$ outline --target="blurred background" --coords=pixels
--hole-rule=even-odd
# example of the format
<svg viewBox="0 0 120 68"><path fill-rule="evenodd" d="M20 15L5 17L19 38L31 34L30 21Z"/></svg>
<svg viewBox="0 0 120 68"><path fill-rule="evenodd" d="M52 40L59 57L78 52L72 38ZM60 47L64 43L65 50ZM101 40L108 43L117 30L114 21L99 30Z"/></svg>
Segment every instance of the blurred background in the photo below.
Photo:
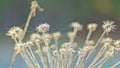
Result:
<svg viewBox="0 0 120 68"><path fill-rule="evenodd" d="M92 37L94 39L98 39L103 30L102 29L101 27L103 23L101 22L108 20L116 21L115 22L116 26L117 24L117 30L116 28L115 32L112 32L108 35L114 39L119 39L120 30L120 0L37 0L41 7L46 11L42 12L37 11L37 15L36 16L32 18L28 31L28 33L30 33L35 32L35 28L38 24L47 22L47 23L51 25L50 33L51 32L60 31L63 33L65 33L70 30L69 25L71 22L75 21L79 22L84 25L84 29L82 33L80 35L80 40L78 41L84 41L85 37L87 33L86 26L89 23L95 23L99 24L98 30L95 33ZM32 0L1 0L0 5L0 68L9 68L9 65L12 57L13 51L14 42L8 37L5 35L9 28L10 28L15 25L19 26L23 28L25 24L27 17L29 13L30 4ZM16 60L15 63L15 68L27 68L27 67L24 61L21 56L18 55ZM119 55L120 57L119 52L115 57L110 59L104 66L106 68L108 68L113 64L119 60L120 60Z"/></svg>

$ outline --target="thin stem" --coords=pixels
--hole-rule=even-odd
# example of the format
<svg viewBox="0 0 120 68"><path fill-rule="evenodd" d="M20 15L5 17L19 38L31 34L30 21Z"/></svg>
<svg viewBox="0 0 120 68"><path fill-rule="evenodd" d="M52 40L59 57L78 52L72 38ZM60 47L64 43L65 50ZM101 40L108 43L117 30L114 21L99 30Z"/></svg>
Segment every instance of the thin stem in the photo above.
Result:
<svg viewBox="0 0 120 68"><path fill-rule="evenodd" d="M23 40L28 28L28 27L30 23L30 21L33 15L33 13L32 8L28 16L25 27L24 26L24 30L23 35L22 34L21 40Z"/></svg>
<svg viewBox="0 0 120 68"><path fill-rule="evenodd" d="M35 65L39 68L41 68L38 63L34 55L34 53L33 53L31 48L29 48L30 54L31 52L31 58L32 56L35 62Z"/></svg>
<svg viewBox="0 0 120 68"><path fill-rule="evenodd" d="M85 41L84 46L85 46L87 41L90 39L92 32L90 29L89 31Z"/></svg>
<svg viewBox="0 0 120 68"><path fill-rule="evenodd" d="M97 67L100 68L103 66L103 65L110 57L107 57L106 59L102 61L102 63Z"/></svg>
<svg viewBox="0 0 120 68"><path fill-rule="evenodd" d="M42 50L41 52L41 47L39 43L36 43L39 53L38 51L37 55L38 53L40 60L41 58L42 65L43 63L44 68L47 68L44 60Z"/></svg>
<svg viewBox="0 0 120 68"><path fill-rule="evenodd" d="M12 56L11 65L10 63L10 68L13 68L15 60L16 60L16 57L17 55L15 51L14 52Z"/></svg>
<svg viewBox="0 0 120 68"><path fill-rule="evenodd" d="M21 51L20 53L21 55L25 61L29 68L35 68L28 59Z"/></svg>
<svg viewBox="0 0 120 68"><path fill-rule="evenodd" d="M75 68L78 68L80 62L82 57L79 55L78 59L76 63Z"/></svg>
<svg viewBox="0 0 120 68"><path fill-rule="evenodd" d="M114 68L120 64L120 61L116 63L112 66L110 67L113 68Z"/></svg>
<svg viewBox="0 0 120 68"><path fill-rule="evenodd" d="M106 49L101 48L101 49L98 53L96 57L95 57L93 61L90 65L91 66L100 58L105 51Z"/></svg>
<svg viewBox="0 0 120 68"><path fill-rule="evenodd" d="M71 62L75 59L71 59L73 58L73 54L70 54L70 58L69 58L68 62ZM67 66L67 68L71 68L71 63L68 63Z"/></svg>
<svg viewBox="0 0 120 68"><path fill-rule="evenodd" d="M47 66L43 57L43 55L42 57L40 53L37 53L43 65L43 68L47 68Z"/></svg>
<svg viewBox="0 0 120 68"><path fill-rule="evenodd" d="M28 50L29 49L25 49L25 50L27 53L29 57L32 61L35 66L35 62L33 58Z"/></svg>
<svg viewBox="0 0 120 68"><path fill-rule="evenodd" d="M89 67L95 67L104 61L107 57L106 55L105 57L104 57L98 62L92 66Z"/></svg>
<svg viewBox="0 0 120 68"><path fill-rule="evenodd" d="M100 37L95 45L94 49L92 50L91 51L87 57L86 60L91 56L97 47L104 36L106 32L104 31Z"/></svg>
<svg viewBox="0 0 120 68"><path fill-rule="evenodd" d="M56 47L57 53L56 60L57 68L60 66L60 59L58 58L60 58L59 54L59 50L58 47L59 49L58 44L58 40L54 40Z"/></svg>

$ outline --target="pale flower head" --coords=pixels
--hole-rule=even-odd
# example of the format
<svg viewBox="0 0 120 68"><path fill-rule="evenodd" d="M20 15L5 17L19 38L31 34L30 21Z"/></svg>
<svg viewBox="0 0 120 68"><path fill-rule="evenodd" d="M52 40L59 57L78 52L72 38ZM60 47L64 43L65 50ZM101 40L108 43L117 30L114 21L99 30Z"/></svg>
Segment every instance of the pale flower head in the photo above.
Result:
<svg viewBox="0 0 120 68"><path fill-rule="evenodd" d="M14 48L14 50L15 50L17 54L21 52L23 49L24 51L24 43L17 43Z"/></svg>
<svg viewBox="0 0 120 68"><path fill-rule="evenodd" d="M42 39L52 39L52 35L48 33L44 33L46 34L42 35Z"/></svg>
<svg viewBox="0 0 120 68"><path fill-rule="evenodd" d="M105 55L110 57L114 56L115 52L115 50L114 46L110 46L108 49L107 51L106 49Z"/></svg>
<svg viewBox="0 0 120 68"><path fill-rule="evenodd" d="M67 34L68 38L72 39L76 37L76 34L72 32L68 32Z"/></svg>
<svg viewBox="0 0 120 68"><path fill-rule="evenodd" d="M106 33L109 33L111 31L115 31L113 30L117 28L115 28L116 24L115 26L113 21L106 20L108 21L103 21L104 25L103 23L102 27Z"/></svg>
<svg viewBox="0 0 120 68"><path fill-rule="evenodd" d="M88 24L87 29L91 31L95 31L98 25L94 23L90 23L92 24Z"/></svg>
<svg viewBox="0 0 120 68"><path fill-rule="evenodd" d="M21 29L21 28L17 26L13 26L13 27L9 29L8 33L6 33L6 35L11 37L12 39L15 38L19 38L20 39L22 35L23 31L23 29Z"/></svg>
<svg viewBox="0 0 120 68"><path fill-rule="evenodd" d="M101 42L102 43L112 43L113 41L113 39L109 37L105 38L103 38Z"/></svg>
<svg viewBox="0 0 120 68"><path fill-rule="evenodd" d="M45 32L49 31L50 25L49 25L46 23L42 24L41 24L37 27L36 28L37 31L40 32Z"/></svg>
<svg viewBox="0 0 120 68"><path fill-rule="evenodd" d="M54 50L53 53L54 56L57 56L58 53L57 50Z"/></svg>
<svg viewBox="0 0 120 68"><path fill-rule="evenodd" d="M46 53L48 52L50 48L48 47L44 47L43 46L42 51Z"/></svg>
<svg viewBox="0 0 120 68"><path fill-rule="evenodd" d="M115 47L116 50L120 50L120 40L115 40L113 43Z"/></svg>
<svg viewBox="0 0 120 68"><path fill-rule="evenodd" d="M30 47L34 45L33 42L29 41L28 40L25 44L24 42L25 47Z"/></svg>
<svg viewBox="0 0 120 68"><path fill-rule="evenodd" d="M30 35L30 41L35 42L40 42L41 38L41 37L38 33L34 33Z"/></svg>
<svg viewBox="0 0 120 68"><path fill-rule="evenodd" d="M32 7L30 8L37 7L38 5L37 1L32 1L31 3Z"/></svg>
<svg viewBox="0 0 120 68"><path fill-rule="evenodd" d="M53 37L56 41L57 40L61 37L61 33L60 32L57 32L53 33Z"/></svg>
<svg viewBox="0 0 120 68"><path fill-rule="evenodd" d="M92 40L88 40L85 44L88 46L93 46L95 42Z"/></svg>
<svg viewBox="0 0 120 68"><path fill-rule="evenodd" d="M83 29L83 25L79 24L79 22L73 22L70 24L70 28L71 27L78 30L79 31L81 31Z"/></svg>
<svg viewBox="0 0 120 68"><path fill-rule="evenodd" d="M64 54L66 52L65 48L61 48L60 50L60 54Z"/></svg>

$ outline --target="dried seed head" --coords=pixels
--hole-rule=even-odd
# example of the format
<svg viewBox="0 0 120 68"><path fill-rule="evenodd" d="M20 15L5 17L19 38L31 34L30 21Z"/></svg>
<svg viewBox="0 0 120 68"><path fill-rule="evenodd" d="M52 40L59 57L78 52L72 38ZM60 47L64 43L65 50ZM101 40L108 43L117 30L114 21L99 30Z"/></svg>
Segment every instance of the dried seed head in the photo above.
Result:
<svg viewBox="0 0 120 68"><path fill-rule="evenodd" d="M84 26L78 23L80 22L73 22L70 24L70 28L71 27L78 30L79 31L81 31L83 27Z"/></svg>
<svg viewBox="0 0 120 68"><path fill-rule="evenodd" d="M43 46L42 51L46 53L48 52L50 48L48 47L44 47Z"/></svg>
<svg viewBox="0 0 120 68"><path fill-rule="evenodd" d="M52 45L51 46L52 49L56 49L56 45L54 44Z"/></svg>
<svg viewBox="0 0 120 68"><path fill-rule="evenodd" d="M87 46L93 46L95 42L92 40L88 40L86 43Z"/></svg>
<svg viewBox="0 0 120 68"><path fill-rule="evenodd" d="M52 39L52 35L47 33L41 36L43 37L41 38L46 39Z"/></svg>
<svg viewBox="0 0 120 68"><path fill-rule="evenodd" d="M62 46L62 48L66 48L70 46L70 43L63 43Z"/></svg>
<svg viewBox="0 0 120 68"><path fill-rule="evenodd" d="M28 42L24 43L25 48L26 47L30 47L34 45L31 41L26 41Z"/></svg>
<svg viewBox="0 0 120 68"><path fill-rule="evenodd" d="M56 41L57 40L61 37L61 33L59 32L55 32L57 33L53 33L53 37Z"/></svg>
<svg viewBox="0 0 120 68"><path fill-rule="evenodd" d="M109 37L105 38L103 38L101 42L102 43L112 43L113 41L113 39Z"/></svg>
<svg viewBox="0 0 120 68"><path fill-rule="evenodd" d="M62 54L64 54L66 50L63 48L60 49L60 54L64 55Z"/></svg>
<svg viewBox="0 0 120 68"><path fill-rule="evenodd" d="M30 41L35 42L38 40L40 41L41 40L41 36L37 33L34 33L30 35Z"/></svg>
<svg viewBox="0 0 120 68"><path fill-rule="evenodd" d="M45 24L41 24L37 27L36 28L37 31L40 32L45 32L49 31L50 25L49 26L46 22Z"/></svg>
<svg viewBox="0 0 120 68"><path fill-rule="evenodd" d="M68 48L68 52L71 53L75 53L75 50L72 48Z"/></svg>
<svg viewBox="0 0 120 68"><path fill-rule="evenodd" d="M106 50L105 55L110 57L114 56L115 52L114 48L115 47L111 46L107 49L109 50Z"/></svg>
<svg viewBox="0 0 120 68"><path fill-rule="evenodd" d="M106 20L108 21L103 21L104 25L103 23L102 27L106 33L109 33L111 31L115 31L113 30L117 28L115 28L116 24L115 26L113 21Z"/></svg>
<svg viewBox="0 0 120 68"><path fill-rule="evenodd" d="M13 27L9 29L8 33L6 33L6 35L11 37L13 40L13 38L17 38L20 39L22 35L23 31L23 29L21 29L21 28L17 26L13 26Z"/></svg>
<svg viewBox="0 0 120 68"><path fill-rule="evenodd" d="M37 7L38 7L38 5L37 1L32 1L31 3L31 7L29 8L33 9Z"/></svg>
<svg viewBox="0 0 120 68"><path fill-rule="evenodd" d="M68 32L67 34L68 38L72 39L76 37L76 34L72 32Z"/></svg>
<svg viewBox="0 0 120 68"><path fill-rule="evenodd" d="M92 24L88 24L87 29L90 31L95 31L98 25L94 23L90 23Z"/></svg>
<svg viewBox="0 0 120 68"><path fill-rule="evenodd" d="M24 48L24 44L22 43L17 43L14 48L14 50L15 50L17 54L21 52Z"/></svg>
<svg viewBox="0 0 120 68"><path fill-rule="evenodd" d="M54 50L53 53L54 56L57 56L58 53L57 50Z"/></svg>
<svg viewBox="0 0 120 68"><path fill-rule="evenodd" d="M76 42L71 45L71 47L74 49L78 47L76 46L78 46Z"/></svg>
<svg viewBox="0 0 120 68"><path fill-rule="evenodd" d="M120 40L115 40L113 43L115 47L115 50L120 50Z"/></svg>

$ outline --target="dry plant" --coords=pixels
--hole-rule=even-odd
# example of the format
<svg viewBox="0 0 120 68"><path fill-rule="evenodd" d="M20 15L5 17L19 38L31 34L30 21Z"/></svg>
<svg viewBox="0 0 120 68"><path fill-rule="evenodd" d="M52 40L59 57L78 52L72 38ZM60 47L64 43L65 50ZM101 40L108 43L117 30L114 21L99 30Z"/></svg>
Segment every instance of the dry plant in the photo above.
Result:
<svg viewBox="0 0 120 68"><path fill-rule="evenodd" d="M31 34L29 38L25 41L24 39L26 36L27 31L31 18L35 16L36 14L36 10L43 11L43 9L38 5L37 1L32 1L31 3L30 12L24 28L23 30L21 27L15 26L11 27L7 33L6 35L11 37L11 38L15 43L14 49L14 53L12 58L10 68L14 68L13 67L15 61L16 55L20 54L26 63L29 68L86 68L84 67L91 68L102 68L104 63L109 59L114 56L117 52L115 52L120 50L120 40L113 40L113 39L109 37L104 37L106 36L112 31L114 30L116 26L113 21L109 21L109 20L103 22L102 29L103 27L103 32L97 41L98 42L91 40L91 36L96 30L98 25L96 23L92 23L88 24L87 29L88 29L88 33L84 42L83 47L80 48L78 43L75 40L77 36L77 33L83 30L83 25L82 25L78 22L72 22L69 26L73 28L73 31L68 32L67 35L69 39L69 41L66 40L66 41L61 44L58 44L61 36L63 35L58 31L58 32L51 33L53 34L48 33L49 29L50 29L50 25L46 23L43 23L36 27L36 33ZM97 50L97 53L92 60L93 61L89 61L90 57L96 52L96 50L99 46L100 48L98 52ZM111 64L111 68L115 68L116 66L120 64L120 62L119 60L116 64L112 65ZM52 44L51 42L53 39L54 43ZM39 58L39 59L36 58L36 54ZM88 65L88 62L92 62L90 63Z"/></svg>

